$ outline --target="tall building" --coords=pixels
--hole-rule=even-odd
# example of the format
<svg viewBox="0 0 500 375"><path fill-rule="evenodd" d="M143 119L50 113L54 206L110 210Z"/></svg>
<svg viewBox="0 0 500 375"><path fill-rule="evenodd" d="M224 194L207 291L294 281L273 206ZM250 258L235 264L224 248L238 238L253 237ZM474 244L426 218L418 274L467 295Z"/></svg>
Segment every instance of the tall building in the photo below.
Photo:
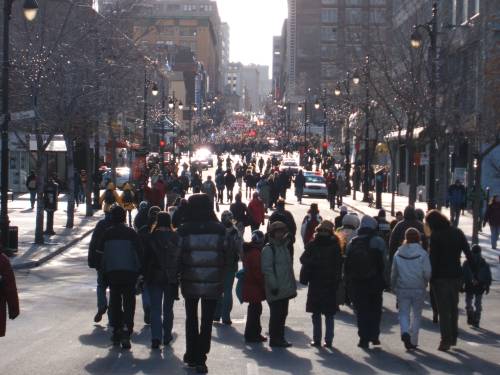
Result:
<svg viewBox="0 0 500 375"><path fill-rule="evenodd" d="M295 101L302 99L309 88L316 93L323 89L331 91L335 88L337 82L345 77L346 72L360 65L363 57L384 44L391 29L392 21L392 0L289 0L289 13L287 29L287 69L288 81L286 91L288 100Z"/></svg>
<svg viewBox="0 0 500 375"><path fill-rule="evenodd" d="M258 112L260 108L260 76L259 69L257 65L252 64L250 65L244 65L242 74L244 89L245 87L245 99L244 103L245 107L245 111L249 111Z"/></svg>
<svg viewBox="0 0 500 375"><path fill-rule="evenodd" d="M228 23L222 22L220 29L220 49L221 53L220 66L220 79L221 81L219 87L221 89L223 89L225 85L225 78L226 80L230 59L230 28Z"/></svg>
<svg viewBox="0 0 500 375"><path fill-rule="evenodd" d="M288 48L288 20L285 20L282 27L281 36L275 36L273 40L273 56L272 89L273 97L278 100L281 100L285 93L287 87L288 77L288 63L289 59Z"/></svg>
<svg viewBox="0 0 500 375"><path fill-rule="evenodd" d="M165 46L172 45L189 47L203 67L207 74L207 92L217 93L221 90L220 68L222 55L221 30L221 23L216 2L211 0L137 0L132 2L127 16L132 24L129 32L134 40L146 50L146 54L153 58L165 58L164 54ZM113 11L117 6L123 7L125 3L114 0L101 0L99 7L100 12Z"/></svg>

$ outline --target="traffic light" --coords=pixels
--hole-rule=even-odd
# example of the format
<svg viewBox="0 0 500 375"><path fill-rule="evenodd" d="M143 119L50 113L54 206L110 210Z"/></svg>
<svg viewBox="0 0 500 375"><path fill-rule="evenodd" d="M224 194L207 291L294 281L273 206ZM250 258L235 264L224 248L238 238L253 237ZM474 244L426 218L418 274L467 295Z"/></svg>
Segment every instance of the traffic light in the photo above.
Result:
<svg viewBox="0 0 500 375"><path fill-rule="evenodd" d="M159 142L160 148L164 148L166 144L165 140L161 139L163 140L160 140L160 144Z"/></svg>
<svg viewBox="0 0 500 375"><path fill-rule="evenodd" d="M328 143L327 142L323 142L322 146L325 151L328 147Z"/></svg>

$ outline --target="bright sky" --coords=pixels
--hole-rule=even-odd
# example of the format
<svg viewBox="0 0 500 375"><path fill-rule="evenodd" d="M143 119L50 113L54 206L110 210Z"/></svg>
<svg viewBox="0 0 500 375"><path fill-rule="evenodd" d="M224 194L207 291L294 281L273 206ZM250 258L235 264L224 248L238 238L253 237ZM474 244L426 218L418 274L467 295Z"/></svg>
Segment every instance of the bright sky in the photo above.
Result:
<svg viewBox="0 0 500 375"><path fill-rule="evenodd" d="M287 0L217 0L220 15L223 22L228 22L230 29L230 51L231 61L247 64L252 63L272 66L272 37L275 35L280 35L283 22L287 15Z"/></svg>

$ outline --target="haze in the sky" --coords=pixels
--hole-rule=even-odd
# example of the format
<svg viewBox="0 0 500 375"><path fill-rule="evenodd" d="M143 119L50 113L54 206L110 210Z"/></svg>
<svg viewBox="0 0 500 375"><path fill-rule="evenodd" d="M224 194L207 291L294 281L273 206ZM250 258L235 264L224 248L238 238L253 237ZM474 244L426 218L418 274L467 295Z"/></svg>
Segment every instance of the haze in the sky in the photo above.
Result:
<svg viewBox="0 0 500 375"><path fill-rule="evenodd" d="M230 29L230 54L232 62L241 62L245 64L253 63L257 64L272 65L272 37L275 35L280 35L283 22L287 15L287 0L217 0L219 11L222 21L228 22Z"/></svg>

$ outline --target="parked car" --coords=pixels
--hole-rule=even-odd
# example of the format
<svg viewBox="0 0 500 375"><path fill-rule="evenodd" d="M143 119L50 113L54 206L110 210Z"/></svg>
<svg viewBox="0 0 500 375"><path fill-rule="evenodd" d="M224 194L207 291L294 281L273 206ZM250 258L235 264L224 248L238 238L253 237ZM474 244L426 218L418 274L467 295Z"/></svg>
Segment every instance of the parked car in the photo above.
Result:
<svg viewBox="0 0 500 375"><path fill-rule="evenodd" d="M270 155L271 159L275 159L281 162L283 160L283 156L282 152L278 151L272 151L269 153L269 157Z"/></svg>
<svg viewBox="0 0 500 375"><path fill-rule="evenodd" d="M326 197L328 196L328 192L325 178L322 176L312 172L304 172L305 182L304 193L302 194L309 196L317 196Z"/></svg>
<svg viewBox="0 0 500 375"><path fill-rule="evenodd" d="M280 169L280 171L286 170L290 170L292 173L294 175L299 174L298 173L300 169L299 163L294 159L284 159L281 164Z"/></svg>
<svg viewBox="0 0 500 375"><path fill-rule="evenodd" d="M126 167L117 167L116 170L116 185L118 188L122 188L125 183L130 181L130 168ZM104 172L102 176L101 187L105 189L107 185L112 179L111 169L109 169Z"/></svg>
<svg viewBox="0 0 500 375"><path fill-rule="evenodd" d="M205 148L201 148L203 149L198 149L195 153L194 160L199 163L202 167L204 169L212 168L213 166L213 156L210 150L209 150Z"/></svg>

